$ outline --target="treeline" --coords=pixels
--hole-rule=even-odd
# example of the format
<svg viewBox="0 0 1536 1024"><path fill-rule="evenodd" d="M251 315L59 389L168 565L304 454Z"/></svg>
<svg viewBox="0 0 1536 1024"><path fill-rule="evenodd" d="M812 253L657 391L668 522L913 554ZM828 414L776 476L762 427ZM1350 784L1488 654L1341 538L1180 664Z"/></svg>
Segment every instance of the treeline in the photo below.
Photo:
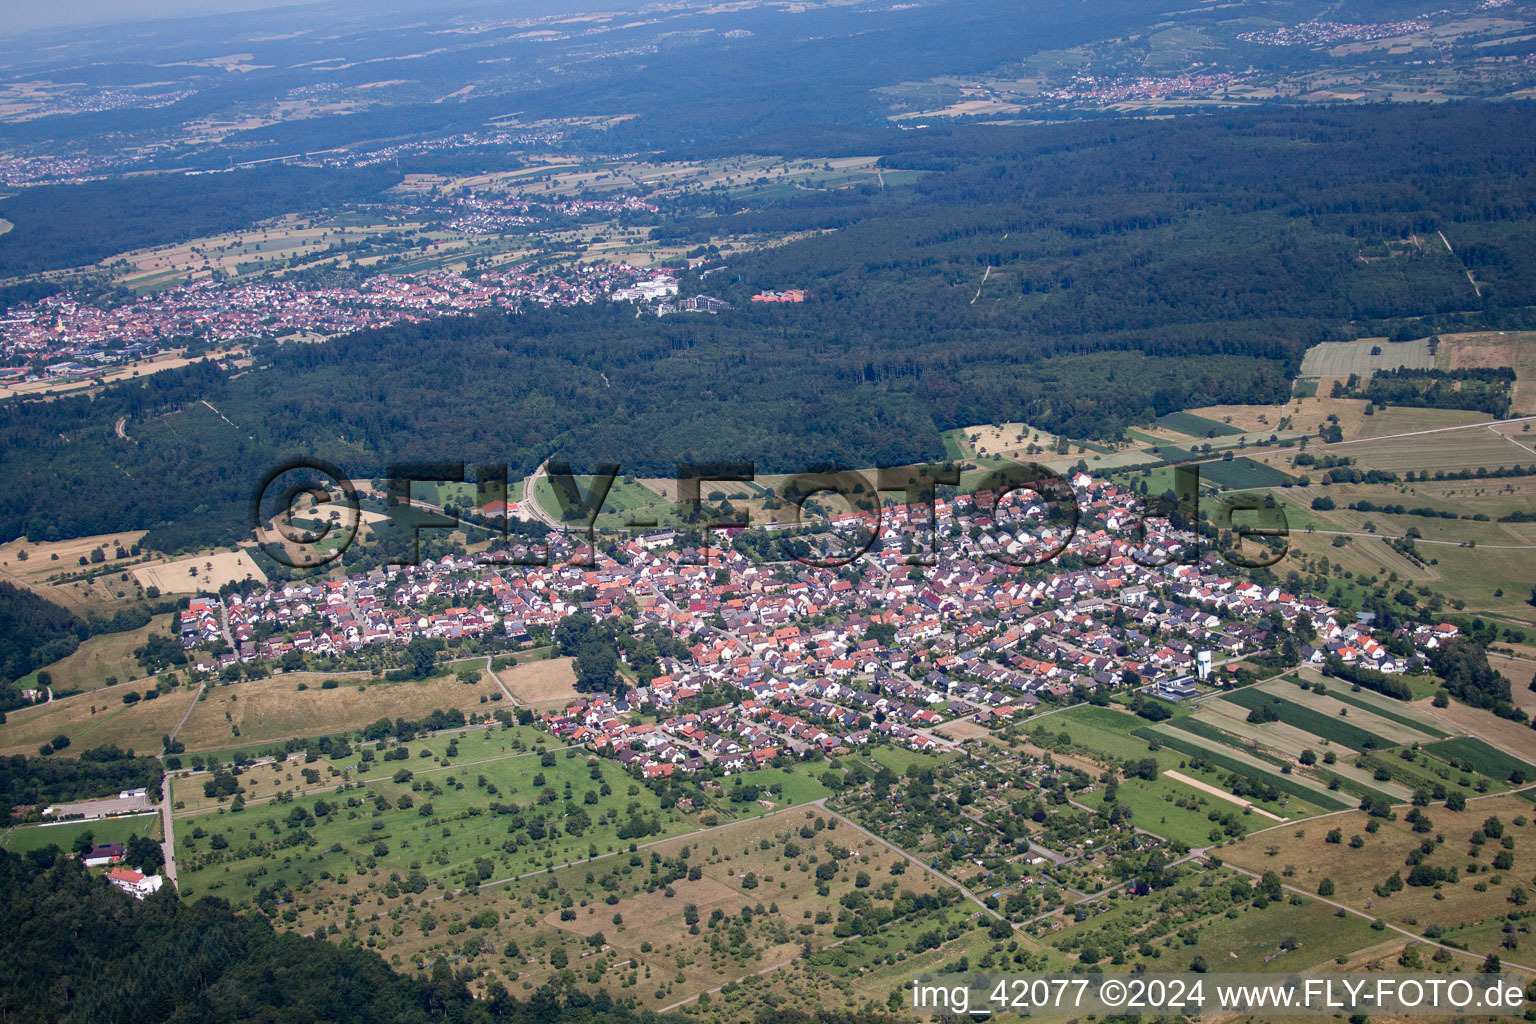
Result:
<svg viewBox="0 0 1536 1024"><path fill-rule="evenodd" d="M1335 656L1329 655L1325 662L1323 675L1341 678L1351 683L1400 701L1411 701L1413 697L1412 691L1408 684L1399 677L1380 672L1357 664L1350 664Z"/></svg>
<svg viewBox="0 0 1536 1024"><path fill-rule="evenodd" d="M0 824L8 824L14 807L53 804L115 795L122 790L146 788L155 799L159 799L163 768L155 757L136 757L113 746L105 746L82 752L78 759L48 759L16 755L0 759Z"/></svg>
<svg viewBox="0 0 1536 1024"><path fill-rule="evenodd" d="M1510 681L1489 665L1484 646L1461 637L1430 652L1430 663L1435 673L1443 679L1445 688L1454 698L1474 707L1497 710L1507 708L1511 701Z"/></svg>
<svg viewBox="0 0 1536 1024"><path fill-rule="evenodd" d="M43 598L29 590L0 580L0 712L22 705L19 690L11 684L37 669L67 656L77 649L84 624L66 609Z"/></svg>
<svg viewBox="0 0 1536 1024"><path fill-rule="evenodd" d="M1447 371L1431 369L1399 369L1376 372L1361 389L1353 376L1344 394L1348 397L1363 397L1378 406L1397 406L1464 410L1485 412L1498 418L1509 416L1515 372L1511 367Z"/></svg>

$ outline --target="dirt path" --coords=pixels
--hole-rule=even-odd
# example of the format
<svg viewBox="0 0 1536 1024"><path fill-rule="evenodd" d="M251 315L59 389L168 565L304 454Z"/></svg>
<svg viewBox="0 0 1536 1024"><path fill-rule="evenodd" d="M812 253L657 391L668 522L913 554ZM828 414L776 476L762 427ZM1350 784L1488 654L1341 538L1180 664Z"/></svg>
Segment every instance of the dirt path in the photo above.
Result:
<svg viewBox="0 0 1536 1024"><path fill-rule="evenodd" d="M1164 770L1164 775L1198 790L1225 801L1236 804L1255 813L1280 823L1288 822L1290 819L1277 815L1242 798L1199 780L1195 779L1173 770Z"/></svg>
<svg viewBox="0 0 1536 1024"><path fill-rule="evenodd" d="M192 712L196 707L206 688L206 682L200 682L195 696L175 728L167 737L170 741L174 742L176 737L188 720Z"/></svg>

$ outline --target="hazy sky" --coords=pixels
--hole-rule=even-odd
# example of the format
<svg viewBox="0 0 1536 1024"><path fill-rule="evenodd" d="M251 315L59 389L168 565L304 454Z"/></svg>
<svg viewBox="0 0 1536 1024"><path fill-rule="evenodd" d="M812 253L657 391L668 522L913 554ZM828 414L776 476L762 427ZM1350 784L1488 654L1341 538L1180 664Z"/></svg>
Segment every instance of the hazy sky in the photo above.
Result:
<svg viewBox="0 0 1536 1024"><path fill-rule="evenodd" d="M199 16L293 5L305 0L55 0L41 3L28 0L0 0L0 35L14 35L37 29Z"/></svg>

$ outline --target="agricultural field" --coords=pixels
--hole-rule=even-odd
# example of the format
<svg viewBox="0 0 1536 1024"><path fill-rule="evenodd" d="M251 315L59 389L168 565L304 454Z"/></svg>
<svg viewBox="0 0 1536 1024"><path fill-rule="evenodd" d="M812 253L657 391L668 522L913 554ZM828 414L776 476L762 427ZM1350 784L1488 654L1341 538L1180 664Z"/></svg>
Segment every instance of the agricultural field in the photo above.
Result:
<svg viewBox="0 0 1536 1024"><path fill-rule="evenodd" d="M1512 394L1511 414L1517 416L1536 414L1536 332L1504 332L1500 331L1442 335L1436 362L1437 368L1450 370L1491 367L1511 367L1516 370L1517 380Z"/></svg>
<svg viewBox="0 0 1536 1024"><path fill-rule="evenodd" d="M51 756L77 756L81 751L109 744L144 754L160 752L162 737L173 732L194 699L194 692L182 688L152 699L123 704L122 695L142 692L143 684L123 684L9 712L5 723L0 724L0 754L37 754L39 747L60 735L70 737L68 750Z"/></svg>
<svg viewBox="0 0 1536 1024"><path fill-rule="evenodd" d="M1244 749L1243 741L1279 731L1271 726L1245 737L1241 729L1241 715L1230 718L1219 717L1220 726L1212 725L1209 720L1192 717L1178 719L1145 729L1143 735L1156 739L1165 746L1205 765L1231 773L1229 779L1240 778L1268 787L1282 794L1281 800L1264 806L1287 818L1298 819L1323 811L1341 809L1357 802L1346 794L1330 792L1326 783L1283 772L1282 759L1274 754L1261 755Z"/></svg>
<svg viewBox="0 0 1536 1024"><path fill-rule="evenodd" d="M1258 684L1261 689L1300 700L1308 692L1299 685L1302 679L1314 687L1321 682L1326 688L1326 698L1340 704L1346 704L1367 711L1370 715L1406 726L1425 737L1436 739L1446 738L1450 734L1444 731L1444 725L1410 704L1362 688L1356 689L1340 684L1338 680L1328 680L1309 665L1287 676ZM1324 696L1313 689L1312 696L1314 700ZM1415 737L1413 742L1423 742L1422 737Z"/></svg>
<svg viewBox="0 0 1536 1024"><path fill-rule="evenodd" d="M1210 418L1185 411L1165 414L1156 420L1157 426L1196 438L1214 438L1226 435L1243 434L1243 430L1224 421Z"/></svg>
<svg viewBox="0 0 1536 1024"><path fill-rule="evenodd" d="M1364 690L1351 691L1336 680L1327 680L1325 694L1315 688L1322 680L1307 672L1308 688L1303 689L1297 676L1276 679L1201 702L1195 714L1156 727L1165 737L1170 729L1186 734L1172 742L1195 757L1200 744L1220 762L1235 758L1252 770L1269 773L1265 781L1336 809L1366 796L1379 796L1402 802L1415 790L1461 790L1464 796L1500 791L1515 764L1494 763L1478 740L1449 738L1444 724L1412 705L1392 701ZM1457 769L1446 753L1466 744L1471 771ZM1248 718L1262 713L1279 717L1253 722ZM1314 764L1302 764L1304 752L1310 750ZM1273 774L1289 765L1290 773Z"/></svg>
<svg viewBox="0 0 1536 1024"><path fill-rule="evenodd" d="M1357 440L1491 422L1493 417L1486 413L1466 410L1423 408L1394 405L1376 409L1372 415L1361 415L1359 427L1345 434L1345 440Z"/></svg>
<svg viewBox="0 0 1536 1024"><path fill-rule="evenodd" d="M1513 703L1528 713L1536 709L1536 691L1531 690L1530 685L1536 678L1536 661L1523 657L1514 657L1490 653L1489 658L1490 666L1510 680Z"/></svg>
<svg viewBox="0 0 1536 1024"><path fill-rule="evenodd" d="M1245 830L1267 827L1272 822L1316 813L1315 802L1283 794L1278 802L1247 797L1231 800L1226 766L1193 767L1188 753L1176 748L1159 733L1148 733L1149 722L1124 711L1090 706L1075 708L1041 719L1037 729L1027 725L1041 743L1052 742L1052 751L1059 748L1062 733L1071 738L1070 749L1083 751L1104 767L1118 768L1125 762L1153 758L1159 765L1156 779L1126 777L1118 787L1118 800L1134 812L1132 822L1138 826L1193 847L1208 843L1214 826L1209 814L1236 814ZM1102 790L1079 798L1084 805L1096 808L1103 804ZM1249 802L1262 813L1245 813L1240 806ZM1174 719L1157 726L1158 730L1184 719L1177 711ZM1179 780L1168 772L1177 772L1200 786ZM1229 796L1217 796L1199 787L1206 786ZM1154 734L1158 740L1158 750L1148 742Z"/></svg>
<svg viewBox="0 0 1536 1024"><path fill-rule="evenodd" d="M1514 477L1501 479L1421 481L1409 483L1336 483L1325 485L1317 482L1274 492L1278 499L1307 508L1315 498L1328 497L1336 504L1336 510L1319 514L1319 525L1360 523L1364 517L1419 526L1421 531L1435 521L1422 516L1398 516L1375 512L1362 513L1359 520L1339 519L1349 513L1348 504L1366 501L1378 506L1401 505L1409 509L1426 508L1459 516L1483 515L1493 520L1518 510L1529 509L1536 496L1536 477ZM1495 524L1507 538L1518 540L1529 535L1519 532L1521 524ZM1478 525L1468 520L1460 520L1467 529ZM1485 540L1492 543L1493 535L1488 535Z"/></svg>
<svg viewBox="0 0 1536 1024"><path fill-rule="evenodd" d="M252 579L264 584L267 578L257 563L246 551L222 551L134 568L131 573L143 588L157 587L162 594L183 594L216 593L224 584Z"/></svg>
<svg viewBox="0 0 1536 1024"><path fill-rule="evenodd" d="M1448 763L1469 765L1471 769L1492 779L1509 779L1514 782L1513 776L1519 773L1521 782L1536 777L1536 766L1516 753L1531 754L1530 744L1512 746L1507 749L1501 749L1474 737L1457 737L1427 745L1425 750Z"/></svg>
<svg viewBox="0 0 1536 1024"><path fill-rule="evenodd" d="M1464 428L1442 430L1433 434L1346 441L1319 449L1328 453L1349 456L1361 467L1379 469L1402 474L1408 472L1459 472L1466 469L1527 466L1536 461L1536 455L1523 446L1487 427L1475 424Z"/></svg>
<svg viewBox="0 0 1536 1024"><path fill-rule="evenodd" d="M66 853L72 851L77 838L84 834L89 834L93 842L100 844L126 841L136 835L161 840L161 821L159 813L151 812L96 820L18 826L7 830L0 839L0 848L18 854L54 845Z"/></svg>
<svg viewBox="0 0 1536 1024"><path fill-rule="evenodd" d="M502 699L501 689L483 675L473 684L462 683L456 675L443 675L424 680L386 681L361 672L345 673L298 672L281 674L258 680L211 686L198 703L177 738L191 752L215 750L238 743L253 744L358 729L382 718L416 720L438 709L488 711L490 703ZM333 679L340 685L326 690L323 682Z"/></svg>
<svg viewBox="0 0 1536 1024"><path fill-rule="evenodd" d="M1283 472L1247 457L1240 457L1230 460L1218 460L1203 462L1199 467L1202 483L1212 483L1228 490L1236 490L1258 487L1273 487L1289 483L1292 478Z"/></svg>
<svg viewBox="0 0 1536 1024"><path fill-rule="evenodd" d="M1234 841L1220 852L1224 861L1252 871L1281 873L1284 883L1312 893L1326 877L1335 885L1335 900L1421 934L1432 925L1450 930L1476 928L1517 912L1514 888L1526 886L1536 871L1536 831L1531 822L1533 804L1521 796L1510 794L1469 799L1464 811L1454 812L1434 803L1420 811L1430 822L1429 830L1419 830L1407 818L1410 808L1398 805L1393 819L1371 818L1358 810ZM1503 936L1495 930L1469 933L1467 946L1478 958L1491 952L1517 957L1499 944ZM1410 854L1421 858L1428 871L1443 869L1448 876L1435 883L1425 872L1418 883L1397 887L1388 883L1394 874L1405 883L1411 876ZM1496 819L1497 837L1487 833L1489 819ZM1337 843L1328 838L1337 829Z"/></svg>
<svg viewBox="0 0 1536 1024"><path fill-rule="evenodd" d="M1365 379L1376 371L1401 368L1432 369L1435 365L1435 357L1430 351L1428 338L1407 342L1394 343L1381 338L1344 342L1325 342L1307 349L1298 376L1345 378L1354 373Z"/></svg>
<svg viewBox="0 0 1536 1024"><path fill-rule="evenodd" d="M1221 434L1264 434L1279 432L1281 420L1294 416L1301 403L1277 405L1220 405L1184 410L1185 414L1221 424L1225 429Z"/></svg>
<svg viewBox="0 0 1536 1024"><path fill-rule="evenodd" d="M575 688L575 677L572 658L557 657L533 660L504 669L494 673L519 704L538 704L570 701L580 696Z"/></svg>
<svg viewBox="0 0 1536 1024"><path fill-rule="evenodd" d="M21 538L0 544L0 578L29 589L79 615L110 613L125 605L136 602L140 597L138 585L120 578L131 565L151 556L141 555L118 559L115 554L120 547L126 554L144 537L144 531L127 531L119 533L91 536L56 542L33 543ZM92 553L101 550L105 561L89 564ZM89 565L79 564L82 557L87 558Z"/></svg>

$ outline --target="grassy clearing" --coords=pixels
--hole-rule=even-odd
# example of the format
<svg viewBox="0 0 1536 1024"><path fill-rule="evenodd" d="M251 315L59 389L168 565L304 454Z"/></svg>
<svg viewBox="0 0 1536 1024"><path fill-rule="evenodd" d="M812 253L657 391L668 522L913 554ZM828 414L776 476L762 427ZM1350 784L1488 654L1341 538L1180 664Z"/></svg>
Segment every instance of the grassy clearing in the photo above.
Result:
<svg viewBox="0 0 1536 1024"><path fill-rule="evenodd" d="M907 770L913 766L919 769L932 767L951 759L956 755L935 755L912 750L902 747L880 745L867 752L873 760L886 767L899 776L904 776Z"/></svg>
<svg viewBox="0 0 1536 1024"><path fill-rule="evenodd" d="M53 757L77 756L81 751L108 744L142 753L159 753L162 737L173 731L192 701L194 694L187 690L178 690L155 699L125 705L121 699L123 694L140 692L140 688L130 683L8 713L8 719L0 728L0 753L35 755L42 744L62 735L69 737L71 745Z"/></svg>
<svg viewBox="0 0 1536 1024"><path fill-rule="evenodd" d="M1159 775L1158 781L1127 779L1117 787L1117 802L1132 811L1131 824L1192 848L1222 839L1221 829L1207 816L1214 812L1224 815L1230 811L1250 830L1264 827L1275 822L1260 815L1249 813L1236 806ZM1104 789L1078 798L1084 805L1097 809L1103 805Z"/></svg>
<svg viewBox="0 0 1536 1024"><path fill-rule="evenodd" d="M109 678L124 682L134 681L143 670L134 658L133 651L146 643L151 633L165 632L174 617L168 613L153 618L149 624L138 629L117 633L100 634L86 639L73 654L45 668L52 676L54 694L94 691L108 685Z"/></svg>
<svg viewBox="0 0 1536 1024"><path fill-rule="evenodd" d="M1219 917L1201 930L1194 954L1203 955L1216 971L1237 972L1295 971L1310 967L1328 965L1336 957L1381 941L1380 933L1373 931L1369 922L1353 915L1337 916L1335 908L1311 899L1298 906L1277 902L1262 910L1248 907L1233 917Z"/></svg>
<svg viewBox="0 0 1536 1024"><path fill-rule="evenodd" d="M82 822L70 822L48 825L29 825L19 826L6 832L0 842L0 847L13 853L21 854L53 845L66 853L71 852L78 837L88 833L96 844L124 842L136 835L144 836L158 841L161 837L161 820L158 813L151 812L143 814Z"/></svg>

